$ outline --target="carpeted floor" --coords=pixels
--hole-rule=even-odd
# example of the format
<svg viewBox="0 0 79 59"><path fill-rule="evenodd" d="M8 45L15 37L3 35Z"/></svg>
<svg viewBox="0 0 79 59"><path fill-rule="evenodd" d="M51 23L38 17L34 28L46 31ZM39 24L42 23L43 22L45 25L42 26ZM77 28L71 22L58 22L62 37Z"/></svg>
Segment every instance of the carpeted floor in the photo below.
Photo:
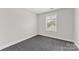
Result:
<svg viewBox="0 0 79 59"><path fill-rule="evenodd" d="M2 50L0 51L79 51L75 44L71 42L61 40L53 38L46 37L44 36L38 35L36 36L31 38L27 40L23 41L19 43L9 47Z"/></svg>

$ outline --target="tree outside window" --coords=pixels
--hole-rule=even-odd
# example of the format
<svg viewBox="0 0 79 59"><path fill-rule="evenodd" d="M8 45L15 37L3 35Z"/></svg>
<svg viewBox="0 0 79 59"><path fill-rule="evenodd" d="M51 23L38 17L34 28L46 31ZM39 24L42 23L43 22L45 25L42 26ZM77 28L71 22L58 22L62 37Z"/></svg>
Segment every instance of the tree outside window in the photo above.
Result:
<svg viewBox="0 0 79 59"><path fill-rule="evenodd" d="M56 21L56 15L51 15L53 16L46 16L46 31L52 31L56 32L57 30L57 29L56 26L57 28L56 24L57 26Z"/></svg>

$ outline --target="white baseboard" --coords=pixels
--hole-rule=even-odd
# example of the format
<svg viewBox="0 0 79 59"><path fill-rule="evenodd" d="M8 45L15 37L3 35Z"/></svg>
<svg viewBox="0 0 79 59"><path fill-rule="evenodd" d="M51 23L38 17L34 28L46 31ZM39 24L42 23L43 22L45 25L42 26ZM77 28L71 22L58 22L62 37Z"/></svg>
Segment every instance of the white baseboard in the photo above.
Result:
<svg viewBox="0 0 79 59"><path fill-rule="evenodd" d="M79 49L79 43L76 41L74 41L74 42L78 49Z"/></svg>
<svg viewBox="0 0 79 59"><path fill-rule="evenodd" d="M60 39L65 41L74 42L74 41L69 39L63 38L52 36L53 37L46 35L42 34L38 34L40 35L49 37L54 38Z"/></svg>
<svg viewBox="0 0 79 59"><path fill-rule="evenodd" d="M0 45L0 50L1 50L8 47L18 43L22 41L26 40L37 35L36 33L35 35L31 35L25 38L12 42L8 43L7 45L1 46Z"/></svg>
<svg viewBox="0 0 79 59"><path fill-rule="evenodd" d="M51 36L43 35L43 34L35 34L35 35L31 35L25 38L13 42L11 42L6 45L3 46L0 46L0 50L2 50L3 49L18 43L20 42L28 39L37 35L43 35L44 36L50 37ZM79 44L77 42L75 42L76 46L79 48ZM62 39L63 40L62 38L59 38L59 37L51 37L51 38L58 38L58 39ZM69 40L70 42L74 42ZM68 39L67 39L68 42ZM65 39L64 39L65 40Z"/></svg>

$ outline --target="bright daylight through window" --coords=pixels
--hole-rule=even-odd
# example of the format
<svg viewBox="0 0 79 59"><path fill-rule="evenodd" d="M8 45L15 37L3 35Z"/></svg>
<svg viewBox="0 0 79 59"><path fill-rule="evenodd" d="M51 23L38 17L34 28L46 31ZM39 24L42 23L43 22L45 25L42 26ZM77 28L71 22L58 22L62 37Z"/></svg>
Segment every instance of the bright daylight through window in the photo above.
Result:
<svg viewBox="0 0 79 59"><path fill-rule="evenodd" d="M51 31L56 32L57 30L57 25L56 27L57 23L56 15L52 15L50 16L46 16L46 31Z"/></svg>

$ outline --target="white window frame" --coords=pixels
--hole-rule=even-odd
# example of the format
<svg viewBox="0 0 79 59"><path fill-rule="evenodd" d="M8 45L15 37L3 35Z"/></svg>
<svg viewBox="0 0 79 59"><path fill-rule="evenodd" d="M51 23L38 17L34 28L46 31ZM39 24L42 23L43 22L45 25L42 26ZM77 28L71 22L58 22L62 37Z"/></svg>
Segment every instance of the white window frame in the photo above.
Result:
<svg viewBox="0 0 79 59"><path fill-rule="evenodd" d="M49 15L45 17L46 21L46 31L53 32L57 32L57 15ZM47 24L49 19L47 18L49 17L54 17L56 22L56 28L54 30L50 31L48 29ZM52 20L53 22L53 19Z"/></svg>

